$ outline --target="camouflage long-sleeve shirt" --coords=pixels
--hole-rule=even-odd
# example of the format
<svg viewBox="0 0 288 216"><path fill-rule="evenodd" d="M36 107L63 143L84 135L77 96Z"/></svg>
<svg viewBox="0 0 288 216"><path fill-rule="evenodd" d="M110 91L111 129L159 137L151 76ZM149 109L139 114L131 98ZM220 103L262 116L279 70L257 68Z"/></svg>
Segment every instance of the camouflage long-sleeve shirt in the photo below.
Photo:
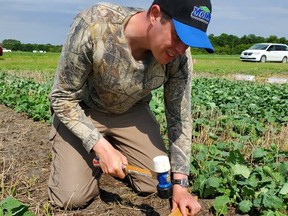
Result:
<svg viewBox="0 0 288 216"><path fill-rule="evenodd" d="M75 135L81 139L85 148L89 152L102 136L85 115L79 103L83 102L88 106L99 111L116 114L125 112L139 101L150 94L152 90L164 85L165 106L170 144L171 160L172 171L189 174L189 170L191 142L191 104L190 100L191 90L192 60L189 48L185 55L178 57L166 65L161 65L150 55L142 61L137 61L133 58L124 34L124 27L131 16L142 10L135 8L126 8L106 3L93 6L89 9L78 14L72 24L62 51L52 91L50 95L51 107L59 118Z"/></svg>

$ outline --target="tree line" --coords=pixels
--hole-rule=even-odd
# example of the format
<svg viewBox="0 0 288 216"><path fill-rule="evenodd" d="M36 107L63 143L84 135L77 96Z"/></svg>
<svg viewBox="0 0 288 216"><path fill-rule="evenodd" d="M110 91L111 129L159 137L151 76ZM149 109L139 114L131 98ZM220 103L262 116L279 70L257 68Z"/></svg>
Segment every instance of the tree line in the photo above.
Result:
<svg viewBox="0 0 288 216"><path fill-rule="evenodd" d="M33 44L29 43L27 44L22 43L18 40L12 39L4 39L2 42L2 47L14 51L32 52L34 51L53 52L58 52L60 53L62 49L62 45L43 44ZM1 42L0 44L1 46Z"/></svg>
<svg viewBox="0 0 288 216"><path fill-rule="evenodd" d="M219 35L221 36L214 36L212 33L209 37L211 41L212 45L213 44L217 54L241 54L242 51L246 49L257 43L277 43L288 44L288 40L284 37L278 38L277 36L273 35L272 35L267 38L261 37L262 36L257 36L253 34L245 35L239 38L239 37L233 35L223 34Z"/></svg>
<svg viewBox="0 0 288 216"><path fill-rule="evenodd" d="M253 34L245 35L241 37L238 37L234 35L230 35L225 33L220 34L222 35L216 36L215 35L210 33L209 38L215 50L215 54L234 55L238 54L240 55L242 51L246 50L247 49L253 45L257 43L278 43L287 44L288 46L288 40L284 37L280 37L279 39L276 35L272 35L267 38L259 36L257 36ZM194 54L195 53L206 53L206 51L201 49L192 49Z"/></svg>
<svg viewBox="0 0 288 216"><path fill-rule="evenodd" d="M284 37L279 37L272 35L266 38L252 34L241 36L243 37L238 37L234 35L230 35L225 33L220 34L222 35L216 36L210 33L209 38L212 44L215 49L215 54L222 54L229 55L240 54L243 50L247 49L251 46L256 43L279 43L288 44L288 40ZM62 49L62 45L40 44L29 44L31 43L26 44L22 43L18 40L12 39L6 39L2 41L2 47L7 49L11 49L13 51L21 51L30 52L37 51L54 52L58 52L60 53ZM202 49L192 49L192 53L206 53L206 51Z"/></svg>

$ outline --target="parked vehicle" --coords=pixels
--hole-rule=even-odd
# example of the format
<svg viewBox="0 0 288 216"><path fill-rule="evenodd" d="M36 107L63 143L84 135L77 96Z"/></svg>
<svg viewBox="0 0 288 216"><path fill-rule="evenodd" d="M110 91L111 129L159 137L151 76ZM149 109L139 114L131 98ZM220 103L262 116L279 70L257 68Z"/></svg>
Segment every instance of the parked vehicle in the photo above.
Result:
<svg viewBox="0 0 288 216"><path fill-rule="evenodd" d="M288 47L286 44L266 43L260 43L254 45L247 50L243 51L240 56L240 60L245 61L249 61L262 62L271 61L286 63L288 62Z"/></svg>
<svg viewBox="0 0 288 216"><path fill-rule="evenodd" d="M12 52L12 50L4 48L3 47L3 52Z"/></svg>

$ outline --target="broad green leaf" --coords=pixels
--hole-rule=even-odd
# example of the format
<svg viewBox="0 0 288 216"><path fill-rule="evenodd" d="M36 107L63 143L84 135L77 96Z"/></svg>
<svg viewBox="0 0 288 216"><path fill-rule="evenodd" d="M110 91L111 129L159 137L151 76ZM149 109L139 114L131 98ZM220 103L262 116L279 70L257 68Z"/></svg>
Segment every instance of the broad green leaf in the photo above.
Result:
<svg viewBox="0 0 288 216"><path fill-rule="evenodd" d="M257 175L254 174L256 173L253 173L248 180L248 183L251 187L255 189L258 185L259 181Z"/></svg>
<svg viewBox="0 0 288 216"><path fill-rule="evenodd" d="M284 175L288 175L288 161L284 162L284 163L280 165L279 169L280 173Z"/></svg>
<svg viewBox="0 0 288 216"><path fill-rule="evenodd" d="M228 158L228 162L230 162L234 164L241 164L245 163L245 160L243 156L239 150L234 150L236 151L231 151Z"/></svg>
<svg viewBox="0 0 288 216"><path fill-rule="evenodd" d="M248 179L250 175L251 172L250 171L248 167L244 165L239 164L235 164L237 165L232 166L232 171L234 175L241 175L245 178Z"/></svg>
<svg viewBox="0 0 288 216"><path fill-rule="evenodd" d="M279 172L273 172L273 177L275 181L275 183L281 184L282 185L285 181L284 175L283 175Z"/></svg>
<svg viewBox="0 0 288 216"><path fill-rule="evenodd" d="M288 182L286 183L285 183L279 193L283 195L284 195L288 194Z"/></svg>
<svg viewBox="0 0 288 216"><path fill-rule="evenodd" d="M205 188L202 195L203 198L207 198L212 195L217 193L218 190L216 188L210 187L205 187Z"/></svg>
<svg viewBox="0 0 288 216"><path fill-rule="evenodd" d="M259 148L255 149L252 155L252 158L257 159L261 158L265 156L267 152L263 149L262 148Z"/></svg>
<svg viewBox="0 0 288 216"><path fill-rule="evenodd" d="M250 197L254 196L255 192L253 188L250 187L245 185L245 187L244 185L241 189L243 198L244 197Z"/></svg>
<svg viewBox="0 0 288 216"><path fill-rule="evenodd" d="M202 161L206 159L208 151L208 147L207 146L198 144L199 145L195 145L195 147L198 152L194 157L198 160Z"/></svg>
<svg viewBox="0 0 288 216"><path fill-rule="evenodd" d="M210 187L217 188L219 187L221 182L222 182L222 179L217 177L211 177L207 179L206 185Z"/></svg>
<svg viewBox="0 0 288 216"><path fill-rule="evenodd" d="M196 167L191 164L190 165L190 172L193 176L194 175L199 173L199 170L195 168Z"/></svg>
<svg viewBox="0 0 288 216"><path fill-rule="evenodd" d="M213 102L208 102L207 105L212 109L216 108L217 107L215 103Z"/></svg>
<svg viewBox="0 0 288 216"><path fill-rule="evenodd" d="M222 180L223 179L215 177L211 177L206 180L204 189L203 193L203 197L206 198L213 194L216 194L218 191L219 186L220 188L220 182L221 184Z"/></svg>
<svg viewBox="0 0 288 216"><path fill-rule="evenodd" d="M212 160L208 160L210 161L204 161L203 164L202 168L206 170L204 171L210 174L208 175L212 175L218 171L220 164L219 166L219 162Z"/></svg>
<svg viewBox="0 0 288 216"><path fill-rule="evenodd" d="M206 181L206 177L205 176L200 174L197 178L193 185L193 191L199 191L199 192L202 197L203 192L204 188L203 190Z"/></svg>
<svg viewBox="0 0 288 216"><path fill-rule="evenodd" d="M9 212L9 215L28 215L26 216L34 215L29 212L28 211L28 206L23 204L19 201L14 198L9 196L10 197L8 197L0 202L0 208L4 210L5 211Z"/></svg>
<svg viewBox="0 0 288 216"><path fill-rule="evenodd" d="M262 204L262 197L258 196L256 196L253 200L253 206L257 207L255 208L260 208Z"/></svg>
<svg viewBox="0 0 288 216"><path fill-rule="evenodd" d="M243 200L239 203L239 207L240 211L244 213L248 213L250 211L253 204L252 203L250 200Z"/></svg>
<svg viewBox="0 0 288 216"><path fill-rule="evenodd" d="M226 215L228 212L228 205L231 201L229 197L226 195L222 195L224 196L220 196L216 197L213 203L213 206L216 211L218 215Z"/></svg>
<svg viewBox="0 0 288 216"><path fill-rule="evenodd" d="M283 205L283 203L281 199L273 194L271 193L273 192L269 192L269 193L264 194L263 199L263 206L267 208L276 210L281 208Z"/></svg>
<svg viewBox="0 0 288 216"><path fill-rule="evenodd" d="M22 205L21 204L18 200L17 200L14 198L10 196L8 196L8 197L0 202L0 206L2 206L2 208L7 209L11 209L16 208Z"/></svg>
<svg viewBox="0 0 288 216"><path fill-rule="evenodd" d="M276 216L274 211L268 210L269 211L264 211L261 216ZM277 214L277 216L278 216L278 215Z"/></svg>

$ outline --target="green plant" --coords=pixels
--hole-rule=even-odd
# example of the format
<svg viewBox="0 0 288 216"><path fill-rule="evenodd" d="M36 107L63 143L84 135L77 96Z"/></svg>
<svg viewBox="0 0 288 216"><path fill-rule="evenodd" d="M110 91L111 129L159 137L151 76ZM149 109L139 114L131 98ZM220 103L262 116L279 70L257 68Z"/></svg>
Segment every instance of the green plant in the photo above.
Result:
<svg viewBox="0 0 288 216"><path fill-rule="evenodd" d="M253 215L260 215L266 211L282 214L287 213L288 193L288 152L281 151L274 145L271 149L257 148L246 160L241 152L243 147L240 143L234 142L222 142L215 145L207 146L203 144L192 145L191 172L194 174L193 179L193 192L197 194L202 198L214 198L214 209L218 215L223 215L227 214L230 205L235 207L240 213L250 213Z"/></svg>
<svg viewBox="0 0 288 216"><path fill-rule="evenodd" d="M28 210L29 206L23 204L19 201L12 197L8 196L8 197L0 202L0 215L7 216L33 216L33 214Z"/></svg>
<svg viewBox="0 0 288 216"><path fill-rule="evenodd" d="M44 120L50 122L49 104L48 95L51 89L52 82L48 82L43 84L36 83L33 79L24 79L9 75L4 73L0 73L0 103L12 108L13 108L18 112L25 112L30 117L34 120L40 121Z"/></svg>

